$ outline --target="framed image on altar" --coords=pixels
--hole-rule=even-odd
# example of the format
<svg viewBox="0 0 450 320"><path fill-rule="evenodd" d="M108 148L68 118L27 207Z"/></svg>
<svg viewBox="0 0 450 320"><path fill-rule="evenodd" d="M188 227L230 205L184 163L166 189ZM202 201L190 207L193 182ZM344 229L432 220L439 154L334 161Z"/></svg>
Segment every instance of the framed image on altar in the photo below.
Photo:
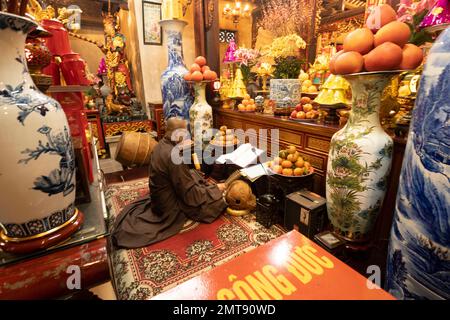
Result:
<svg viewBox="0 0 450 320"><path fill-rule="evenodd" d="M143 27L144 45L162 45L162 29L159 22L162 18L162 6L161 1L156 0L156 2L142 0L143 23Z"/></svg>

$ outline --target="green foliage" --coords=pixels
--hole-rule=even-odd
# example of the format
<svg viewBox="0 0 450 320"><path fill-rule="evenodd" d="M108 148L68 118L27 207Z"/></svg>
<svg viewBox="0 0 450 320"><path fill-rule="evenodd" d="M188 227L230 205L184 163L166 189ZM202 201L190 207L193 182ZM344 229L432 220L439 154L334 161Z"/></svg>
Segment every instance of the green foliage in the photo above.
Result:
<svg viewBox="0 0 450 320"><path fill-rule="evenodd" d="M337 224L345 230L351 227L354 214L360 210L361 203L359 201L357 197L357 192L353 190L347 190L343 188L333 188L331 194L331 213L332 217L336 220Z"/></svg>
<svg viewBox="0 0 450 320"><path fill-rule="evenodd" d="M412 23L410 23L406 22L410 28L411 30L411 36L408 42L416 45L419 46L427 42L432 42L433 40L432 36L423 29L419 28L420 23L421 23L424 18L428 13L428 10L423 10L423 11L413 16L413 20Z"/></svg>
<svg viewBox="0 0 450 320"><path fill-rule="evenodd" d="M278 58L275 59L276 65L274 76L275 79L295 79L299 76L303 62L302 60L296 57L290 56L292 57L280 58L282 57Z"/></svg>
<svg viewBox="0 0 450 320"><path fill-rule="evenodd" d="M240 66L243 76L243 82L247 84L249 80L253 80L256 78L256 74L252 72L251 71L252 65L248 64L250 65L241 64Z"/></svg>

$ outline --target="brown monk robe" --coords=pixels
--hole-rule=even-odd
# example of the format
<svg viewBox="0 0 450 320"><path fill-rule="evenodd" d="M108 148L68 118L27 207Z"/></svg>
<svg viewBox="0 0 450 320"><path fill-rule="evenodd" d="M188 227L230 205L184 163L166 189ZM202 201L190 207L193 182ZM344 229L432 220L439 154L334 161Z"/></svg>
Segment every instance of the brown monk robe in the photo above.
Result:
<svg viewBox="0 0 450 320"><path fill-rule="evenodd" d="M165 136L153 150L149 166L149 176L150 198L141 199L125 207L116 219L111 235L113 243L116 247L125 248L136 248L143 247L162 240L179 233L185 223L189 219L199 222L210 223L223 213L227 206L223 198L223 192L226 188L225 184L210 185L185 164L174 164L171 158L171 151L177 143L171 140L172 133L181 128L185 131L186 121L178 119L170 119L167 124L167 131Z"/></svg>

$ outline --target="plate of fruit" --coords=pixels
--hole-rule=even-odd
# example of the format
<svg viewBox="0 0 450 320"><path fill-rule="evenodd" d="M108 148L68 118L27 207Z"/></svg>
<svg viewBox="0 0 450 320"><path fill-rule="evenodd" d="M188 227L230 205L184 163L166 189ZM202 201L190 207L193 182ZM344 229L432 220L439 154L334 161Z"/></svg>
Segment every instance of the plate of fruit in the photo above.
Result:
<svg viewBox="0 0 450 320"><path fill-rule="evenodd" d="M225 126L221 126L219 130L211 141L210 144L216 146L226 146L224 147L230 146L234 146L239 144L239 140L238 139L234 134L232 129L229 129Z"/></svg>
<svg viewBox="0 0 450 320"><path fill-rule="evenodd" d="M207 64L206 57L200 56L195 59L195 62L191 66L189 72L184 75L184 80L190 83L207 83L215 81L217 78L217 73L211 70Z"/></svg>
<svg viewBox="0 0 450 320"><path fill-rule="evenodd" d="M256 105L254 99L251 99L250 95L246 94L244 97L244 98L240 104L238 106L238 111L241 112L249 113L257 111L256 110Z"/></svg>
<svg viewBox="0 0 450 320"><path fill-rule="evenodd" d="M300 103L296 106L294 111L290 114L290 119L295 121L310 122L316 121L319 117L319 111L314 109L313 102L309 97L302 97Z"/></svg>
<svg viewBox="0 0 450 320"><path fill-rule="evenodd" d="M299 178L309 176L314 173L314 169L309 162L305 161L297 150L295 146L290 146L286 149L280 151L278 157L276 157L271 161L267 163L268 170L275 175L292 178Z"/></svg>

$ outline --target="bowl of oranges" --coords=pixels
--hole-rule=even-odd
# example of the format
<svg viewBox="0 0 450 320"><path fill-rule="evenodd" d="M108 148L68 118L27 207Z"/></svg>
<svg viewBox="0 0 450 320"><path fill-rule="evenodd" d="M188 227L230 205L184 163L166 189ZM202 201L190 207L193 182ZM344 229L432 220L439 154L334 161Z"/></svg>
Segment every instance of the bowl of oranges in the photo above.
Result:
<svg viewBox="0 0 450 320"><path fill-rule="evenodd" d="M270 173L280 176L292 178L302 178L310 176L314 173L314 169L309 162L305 161L297 150L295 146L290 146L286 149L280 151L277 157L267 163L267 166Z"/></svg>

